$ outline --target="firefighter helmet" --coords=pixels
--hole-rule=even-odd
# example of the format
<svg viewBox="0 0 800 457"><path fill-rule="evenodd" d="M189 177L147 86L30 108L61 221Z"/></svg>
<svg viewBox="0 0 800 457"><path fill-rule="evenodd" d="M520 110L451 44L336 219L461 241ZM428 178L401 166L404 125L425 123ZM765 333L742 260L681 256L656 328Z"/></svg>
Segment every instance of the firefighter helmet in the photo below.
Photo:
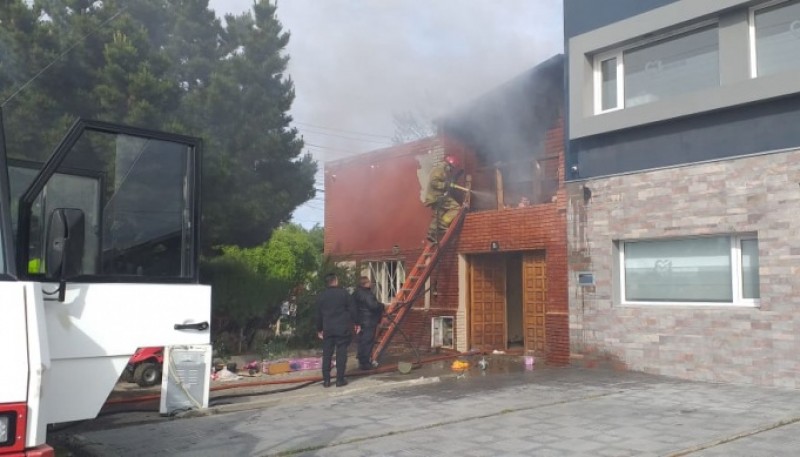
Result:
<svg viewBox="0 0 800 457"><path fill-rule="evenodd" d="M453 167L459 167L460 163L459 159L456 156L452 155L446 155L444 158L444 162L449 165Z"/></svg>

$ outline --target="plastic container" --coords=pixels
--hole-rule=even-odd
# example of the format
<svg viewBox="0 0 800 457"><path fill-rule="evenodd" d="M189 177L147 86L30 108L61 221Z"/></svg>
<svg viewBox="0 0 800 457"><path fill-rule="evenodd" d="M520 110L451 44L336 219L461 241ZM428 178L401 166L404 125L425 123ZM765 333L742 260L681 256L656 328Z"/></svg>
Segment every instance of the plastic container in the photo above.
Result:
<svg viewBox="0 0 800 457"><path fill-rule="evenodd" d="M534 365L535 361L535 357L531 355L526 355L528 356L524 356L524 360L525 366L526 366L530 367Z"/></svg>

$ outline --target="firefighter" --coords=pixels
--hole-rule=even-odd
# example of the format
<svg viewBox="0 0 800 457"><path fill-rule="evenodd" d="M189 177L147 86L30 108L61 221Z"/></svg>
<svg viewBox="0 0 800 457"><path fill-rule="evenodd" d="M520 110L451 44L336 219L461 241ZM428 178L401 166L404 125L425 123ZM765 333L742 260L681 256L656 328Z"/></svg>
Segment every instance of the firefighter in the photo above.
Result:
<svg viewBox="0 0 800 457"><path fill-rule="evenodd" d="M439 235L445 231L455 218L461 206L450 194L454 184L464 171L459 168L459 160L454 155L446 155L443 161L434 166L430 172L424 204L432 209L434 214L428 232L427 239L432 243L438 242Z"/></svg>

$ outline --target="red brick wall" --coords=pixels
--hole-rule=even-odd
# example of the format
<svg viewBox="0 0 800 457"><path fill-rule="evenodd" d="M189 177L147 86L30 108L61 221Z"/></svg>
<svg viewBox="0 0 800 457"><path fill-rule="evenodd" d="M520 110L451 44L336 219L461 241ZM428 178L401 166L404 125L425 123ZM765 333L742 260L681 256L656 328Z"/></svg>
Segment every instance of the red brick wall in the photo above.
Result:
<svg viewBox="0 0 800 457"><path fill-rule="evenodd" d="M438 265L431 277L432 291L429 310L424 310L424 301L421 297L406 317L402 329L415 345L423 351L430 349L430 319L436 316L455 315L458 308L458 254L489 253L492 240L500 243L500 252L544 250L546 254L548 281L548 302L546 318L547 359L550 363L566 363L569 358L566 221L566 197L563 180L563 129L560 125L548 132L545 148L545 157L558 160L545 160L545 174L558 177L558 190L552 202L529 207L468 213L460 235L442 255ZM395 149L381 164L399 172L384 175L384 186L370 194L369 185L359 182L358 176L367 172L368 163L349 163L326 169L326 251L338 257L353 260L403 259L408 272L420 253L422 245L413 243L424 236L431 214L420 202L414 149ZM476 156L452 138L442 138L447 153L454 153L462 159L468 174L478 166ZM353 199L365 192L369 201L397 198L404 200L403 208L378 206L372 211L362 210L361 205L354 205ZM408 342L398 333L393 339L391 351L408 349ZM336 173L338 182L345 178L351 193L341 194L343 186L328 182L330 173ZM400 245L400 255L393 255L390 248L395 243ZM397 188L413 187L407 192L398 193ZM364 226L360 221L368 219L372 220ZM413 186L408 178L413 177Z"/></svg>
<svg viewBox="0 0 800 457"><path fill-rule="evenodd" d="M461 232L454 245L445 252L433 277L438 294L431 299L431 310L425 313L421 303L407 319L404 329L409 334L420 335L419 344L425 348L430 342L430 318L439 315L454 315L458 307L458 254L470 254L491 253L490 244L493 240L499 242L501 252L544 250L546 254L548 281L548 304L546 312L546 331L547 361L553 363L567 363L569 359L568 300L567 290L566 195L563 180L563 129L560 125L548 132L545 148L545 158L557 158L557 160L545 160L544 164L554 164L545 169L546 174L558 177L559 186L553 202L529 207L468 213ZM465 155L469 160L470 154Z"/></svg>
<svg viewBox="0 0 800 457"><path fill-rule="evenodd" d="M431 217L431 211L422 205L420 198L420 185L417 175L419 165L416 156L427 153L437 145L435 139L427 139L361 155L345 160L327 163L325 170L325 253L340 258L359 258L380 259L389 256L396 257L392 247L397 246L403 256L422 248L427 226Z"/></svg>

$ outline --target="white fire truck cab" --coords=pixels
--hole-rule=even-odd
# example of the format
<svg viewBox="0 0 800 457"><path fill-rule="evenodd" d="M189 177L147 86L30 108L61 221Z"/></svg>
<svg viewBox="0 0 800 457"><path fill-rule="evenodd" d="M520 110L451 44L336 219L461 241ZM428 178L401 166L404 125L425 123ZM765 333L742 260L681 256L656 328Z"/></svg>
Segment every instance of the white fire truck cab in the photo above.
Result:
<svg viewBox="0 0 800 457"><path fill-rule="evenodd" d="M77 120L44 163L28 161L20 151L7 151L0 118L0 364L0 457L54 455L46 443L46 425L96 417L136 347L209 344L210 287L198 284L198 237L200 177L200 141L195 138L94 121Z"/></svg>

